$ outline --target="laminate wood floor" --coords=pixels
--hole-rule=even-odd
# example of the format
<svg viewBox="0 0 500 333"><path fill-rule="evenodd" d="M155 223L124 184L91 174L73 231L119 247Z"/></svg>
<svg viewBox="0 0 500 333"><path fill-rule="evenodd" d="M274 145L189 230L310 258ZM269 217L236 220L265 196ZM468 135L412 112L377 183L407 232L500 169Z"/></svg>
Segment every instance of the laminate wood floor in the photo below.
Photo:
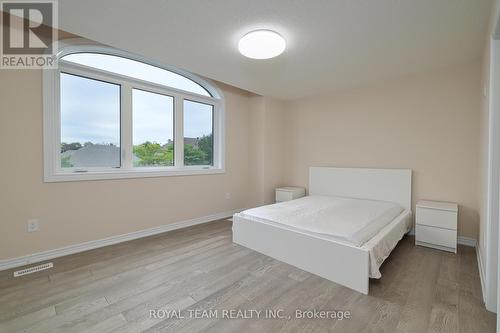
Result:
<svg viewBox="0 0 500 333"><path fill-rule="evenodd" d="M0 332L253 332L495 332L495 315L485 310L481 297L481 290L474 248L460 246L457 255L413 245L413 237L404 238L382 266L382 279L370 281L370 295L366 296L339 285L232 243L231 238L231 222L224 220L98 249L53 260L55 267L50 270L14 279L11 270L0 272ZM296 310L350 310L351 319L294 319ZM274 310L276 315L291 315L291 319L223 319L205 318L210 315L224 316L223 310L248 310L237 313L225 312L226 316L250 316L249 310ZM151 318L149 310L173 310L185 318L175 318L171 312L169 318Z"/></svg>

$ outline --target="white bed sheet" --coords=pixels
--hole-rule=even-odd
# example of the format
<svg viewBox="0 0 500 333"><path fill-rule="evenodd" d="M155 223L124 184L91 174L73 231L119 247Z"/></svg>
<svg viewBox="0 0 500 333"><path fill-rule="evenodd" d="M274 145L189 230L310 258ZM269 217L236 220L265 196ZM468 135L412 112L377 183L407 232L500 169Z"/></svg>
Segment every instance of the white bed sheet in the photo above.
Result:
<svg viewBox="0 0 500 333"><path fill-rule="evenodd" d="M385 260L403 237L407 233L411 230L412 222L411 217L412 215L410 210L405 210L389 224L384 227L380 232L362 246L361 248L366 249L369 253L369 277L377 279L381 278L380 267Z"/></svg>
<svg viewBox="0 0 500 333"><path fill-rule="evenodd" d="M392 221L403 211L402 207L395 203L383 201L367 200L330 196L311 195L298 199L254 208L241 212L242 216L256 218L286 225L293 228L333 237L337 240L349 243L355 246L359 247L375 236L380 230Z"/></svg>

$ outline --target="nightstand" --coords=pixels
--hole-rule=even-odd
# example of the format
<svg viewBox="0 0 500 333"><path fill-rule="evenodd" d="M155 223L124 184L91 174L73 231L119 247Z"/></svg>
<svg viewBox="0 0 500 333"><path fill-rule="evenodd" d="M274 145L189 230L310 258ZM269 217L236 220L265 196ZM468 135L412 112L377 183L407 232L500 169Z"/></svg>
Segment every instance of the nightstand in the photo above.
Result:
<svg viewBox="0 0 500 333"><path fill-rule="evenodd" d="M281 187L275 189L275 198L276 202L282 202L291 200L299 198L305 196L305 188L301 187Z"/></svg>
<svg viewBox="0 0 500 333"><path fill-rule="evenodd" d="M457 245L457 231L458 205L455 203L431 201L422 200L417 203L416 208L416 220L415 241L416 245L424 246L456 253Z"/></svg>

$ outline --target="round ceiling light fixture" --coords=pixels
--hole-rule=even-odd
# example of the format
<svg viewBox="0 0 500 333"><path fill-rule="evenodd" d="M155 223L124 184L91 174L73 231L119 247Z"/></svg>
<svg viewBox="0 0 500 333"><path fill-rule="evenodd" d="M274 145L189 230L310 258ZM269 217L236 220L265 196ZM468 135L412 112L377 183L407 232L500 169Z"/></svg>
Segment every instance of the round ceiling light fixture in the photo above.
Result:
<svg viewBox="0 0 500 333"><path fill-rule="evenodd" d="M267 59L275 57L283 53L286 47L286 41L281 35L273 31L261 29L262 30L255 30L248 33L241 38L238 44L239 52L246 57L254 59Z"/></svg>

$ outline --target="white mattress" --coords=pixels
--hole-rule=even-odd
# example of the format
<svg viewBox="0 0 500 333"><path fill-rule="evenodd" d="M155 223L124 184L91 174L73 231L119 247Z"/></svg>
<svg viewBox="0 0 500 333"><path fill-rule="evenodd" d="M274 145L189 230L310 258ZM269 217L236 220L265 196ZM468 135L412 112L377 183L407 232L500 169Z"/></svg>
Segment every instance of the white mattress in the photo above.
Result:
<svg viewBox="0 0 500 333"><path fill-rule="evenodd" d="M326 235L340 241L348 243L359 247L373 237L385 226L395 219L404 209L400 206L391 202L357 199L329 196L307 196L302 198L275 204L263 206L243 211L241 215L245 217L250 217L270 222L282 224L295 229Z"/></svg>
<svg viewBox="0 0 500 333"><path fill-rule="evenodd" d="M326 205L331 200L321 200L322 196L311 196L276 204L251 209L235 214L248 220L273 225L277 227L303 233L341 243L362 248L369 252L369 278L380 278L381 274L379 269L384 260L388 257L399 241L411 229L411 211L400 209L399 213L384 225L380 219L376 220L377 229L373 225L358 233L355 239L364 238L368 234L374 234L361 245L356 246L344 236L338 236L342 234L346 235L353 234L345 231L350 229L344 226L343 233L333 232L326 233L325 230L319 230L317 226L313 229L323 232L317 232L300 228L301 223L293 225L284 221L285 215L295 220L307 218L308 212L317 209L312 206L322 207L320 203ZM366 202L371 200L348 199L353 201L348 205L352 208L357 206L356 201ZM364 229L359 226L366 224L366 219L365 222L354 222L358 226L349 230ZM371 216L366 211L364 215L358 211L351 216L355 215L359 216ZM346 199L348 198L326 197L326 199ZM324 221L318 225L324 225ZM340 224L346 223L345 220ZM327 218L325 215L321 218ZM383 206L386 208L390 206ZM279 209L285 207L285 209ZM286 223L278 222L282 221Z"/></svg>

